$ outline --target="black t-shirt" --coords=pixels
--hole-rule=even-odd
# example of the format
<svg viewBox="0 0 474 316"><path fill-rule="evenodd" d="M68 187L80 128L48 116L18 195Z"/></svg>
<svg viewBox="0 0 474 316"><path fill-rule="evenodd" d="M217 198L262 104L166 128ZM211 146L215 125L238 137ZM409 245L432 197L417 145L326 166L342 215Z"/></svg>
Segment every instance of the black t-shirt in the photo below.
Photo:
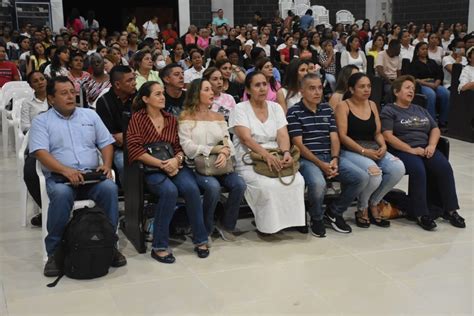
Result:
<svg viewBox="0 0 474 316"><path fill-rule="evenodd" d="M237 103L241 102L241 98L243 97L244 86L241 84L234 82L229 82L229 85L227 90L225 91L224 92L230 95L234 98L235 102Z"/></svg>
<svg viewBox="0 0 474 316"><path fill-rule="evenodd" d="M426 64L415 58L410 65L409 70L410 74L414 76L417 79L426 79L443 80L443 74L442 69L433 59L428 59Z"/></svg>
<svg viewBox="0 0 474 316"><path fill-rule="evenodd" d="M221 43L224 45L228 47L236 47L240 48L241 44L241 42L240 40L236 38L233 40L229 38L227 38Z"/></svg>
<svg viewBox="0 0 474 316"><path fill-rule="evenodd" d="M172 97L165 92L165 103L166 101L165 110L166 112L170 113L176 117L178 117L183 109L183 105L185 97L185 92L183 91L180 97L176 98Z"/></svg>
<svg viewBox="0 0 474 316"><path fill-rule="evenodd" d="M96 111L99 116L100 117L111 134L123 133L123 112L130 112L133 100L135 94L130 96L124 104L120 99L115 93L113 89L111 89L97 100L96 107Z"/></svg>

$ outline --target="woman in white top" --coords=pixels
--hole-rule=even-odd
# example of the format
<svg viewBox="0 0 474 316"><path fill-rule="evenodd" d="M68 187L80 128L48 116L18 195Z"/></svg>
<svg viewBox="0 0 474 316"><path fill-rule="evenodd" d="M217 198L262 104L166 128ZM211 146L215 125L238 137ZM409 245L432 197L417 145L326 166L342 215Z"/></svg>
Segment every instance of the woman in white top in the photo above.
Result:
<svg viewBox="0 0 474 316"><path fill-rule="evenodd" d="M57 48L52 59L51 63L45 68L44 73L45 76L51 78L58 76L67 76L68 74L67 64L68 64L70 57L69 49L65 46Z"/></svg>
<svg viewBox="0 0 474 316"><path fill-rule="evenodd" d="M474 46L468 49L466 55L467 59L469 62L469 64L463 68L463 69L460 76L459 81L458 91L461 92L461 91L474 90Z"/></svg>
<svg viewBox="0 0 474 316"><path fill-rule="evenodd" d="M236 153L236 172L243 177L247 185L245 196L247 202L255 216L256 225L259 232L269 234L275 233L285 228L305 225L304 184L304 179L298 171L293 183L288 186L283 185L277 178L272 178L256 173L251 166L243 163L242 156L250 150L263 156L271 170L279 170L294 163L289 151L290 143L287 128L287 123L284 112L279 104L266 100L267 92L269 85L264 75L257 71L247 75L245 83L246 92L249 96L249 101L238 103L235 109L230 116L229 125L234 135L234 142ZM285 153L282 160L268 153L266 149L279 148ZM288 182L289 179L282 178Z"/></svg>
<svg viewBox="0 0 474 316"><path fill-rule="evenodd" d="M342 52L341 57L341 67L351 64L357 66L361 72L366 73L367 67L367 62L365 54L360 49L360 42L359 38L355 36L352 36L347 39L346 51Z"/></svg>
<svg viewBox="0 0 474 316"><path fill-rule="evenodd" d="M417 37L413 40L412 45L415 46L420 42L425 42L427 43L428 41L426 37L426 33L424 28L420 28L417 32Z"/></svg>
<svg viewBox="0 0 474 316"><path fill-rule="evenodd" d="M27 132L31 126L31 123L34 117L35 117L40 113L47 110L48 108L47 96L46 91L47 81L45 77L41 72L37 71L33 71L27 76L27 81L32 89L34 90L34 95L33 99L29 100L24 100L21 106L20 127L23 133Z"/></svg>
<svg viewBox="0 0 474 316"><path fill-rule="evenodd" d="M194 169L194 159L201 154L208 158L214 152L218 155L214 165L218 168L224 168L235 152L229 135L227 123L222 115L211 110L214 99L214 94L210 81L203 79L194 79L189 86L184 104L184 109L179 118L179 137L181 146L186 156L186 162L189 167ZM229 195L224 207L224 212L216 227L223 239L227 241L235 241L235 236L231 233L235 228L239 213L240 204L246 188L244 180L233 172L219 176L206 176L194 171L199 188L204 192L203 205L205 227L210 237L214 230L214 213L221 194L221 185L228 190ZM215 147L222 141L224 146Z"/></svg>
<svg viewBox="0 0 474 316"><path fill-rule="evenodd" d="M214 95L213 101L211 106L211 110L219 113L223 115L227 122L231 111L233 111L236 105L235 99L229 94L223 92L224 82L223 75L219 69L215 67L210 67L204 71L202 78L210 82Z"/></svg>
<svg viewBox="0 0 474 316"><path fill-rule="evenodd" d="M440 41L439 37L437 33L432 33L429 35L428 42L428 54L429 58L434 60L438 65L442 65L442 60L444 56L444 51L442 47L440 45Z"/></svg>
<svg viewBox="0 0 474 316"><path fill-rule="evenodd" d="M277 91L277 100L283 109L285 114L289 108L293 106L297 103L301 101L302 96L300 92L300 84L303 77L308 73L309 61L304 59L295 59L290 62L287 68L287 73L285 77L284 87Z"/></svg>

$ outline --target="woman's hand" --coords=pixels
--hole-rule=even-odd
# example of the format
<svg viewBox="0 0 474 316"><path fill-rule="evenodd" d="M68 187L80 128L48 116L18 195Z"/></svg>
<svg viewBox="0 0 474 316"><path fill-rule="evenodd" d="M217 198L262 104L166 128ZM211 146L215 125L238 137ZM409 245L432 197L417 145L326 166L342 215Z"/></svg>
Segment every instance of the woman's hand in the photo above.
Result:
<svg viewBox="0 0 474 316"><path fill-rule="evenodd" d="M387 147L385 146L381 146L383 147L380 147L377 151L378 160L382 159L384 156L387 150Z"/></svg>
<svg viewBox="0 0 474 316"><path fill-rule="evenodd" d="M424 150L425 157L427 158L431 158L433 156L436 149L436 146L432 145L428 145Z"/></svg>
<svg viewBox="0 0 474 316"><path fill-rule="evenodd" d="M363 151L362 155L373 160L378 160L380 159L378 155L378 150L368 149L364 149L364 153Z"/></svg>
<svg viewBox="0 0 474 316"><path fill-rule="evenodd" d="M161 162L163 163L162 164L161 169L165 171L169 176L174 176L178 173L180 164L177 158L172 158Z"/></svg>
<svg viewBox="0 0 474 316"><path fill-rule="evenodd" d="M279 157L276 156L269 153L267 153L264 158L271 172L272 171L279 171L282 169L282 165L280 161Z"/></svg>
<svg viewBox="0 0 474 316"><path fill-rule="evenodd" d="M291 152L286 151L283 156L283 160L282 158L281 162L284 168L285 167L289 167L293 165L293 159L290 153Z"/></svg>
<svg viewBox="0 0 474 316"><path fill-rule="evenodd" d="M417 148L411 148L411 149L410 153L414 155L420 156L424 157L425 155L425 149L420 147L415 147Z"/></svg>
<svg viewBox="0 0 474 316"><path fill-rule="evenodd" d="M217 168L222 168L226 166L227 160L227 155L222 152L220 153L219 153L215 162L214 166Z"/></svg>

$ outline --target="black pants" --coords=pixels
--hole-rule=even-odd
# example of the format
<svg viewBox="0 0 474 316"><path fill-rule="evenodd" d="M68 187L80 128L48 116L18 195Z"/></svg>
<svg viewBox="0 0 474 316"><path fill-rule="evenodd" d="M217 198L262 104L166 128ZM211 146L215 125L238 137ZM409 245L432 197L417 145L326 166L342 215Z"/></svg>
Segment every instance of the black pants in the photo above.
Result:
<svg viewBox="0 0 474 316"><path fill-rule="evenodd" d="M41 208L41 196L40 189L39 178L36 172L36 157L29 155L25 160L24 168L23 172L25 173L23 178L29 193L33 198L36 204Z"/></svg>

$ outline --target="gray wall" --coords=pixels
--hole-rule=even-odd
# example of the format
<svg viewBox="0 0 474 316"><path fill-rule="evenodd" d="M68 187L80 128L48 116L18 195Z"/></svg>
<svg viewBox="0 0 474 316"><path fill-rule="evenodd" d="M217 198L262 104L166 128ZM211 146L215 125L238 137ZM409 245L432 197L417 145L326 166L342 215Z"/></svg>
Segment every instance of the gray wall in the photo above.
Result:
<svg viewBox="0 0 474 316"><path fill-rule="evenodd" d="M395 0L393 3L393 22L397 23L406 24L411 21L412 21L419 25L423 23L432 23L435 27L437 23L442 21L449 24L459 22L464 23L468 23L468 16L469 0L432 1L400 0Z"/></svg>
<svg viewBox="0 0 474 316"><path fill-rule="evenodd" d="M212 18L211 5L211 0L190 0L190 23L195 25L199 28L204 26L211 22ZM184 34L185 30L183 33Z"/></svg>

